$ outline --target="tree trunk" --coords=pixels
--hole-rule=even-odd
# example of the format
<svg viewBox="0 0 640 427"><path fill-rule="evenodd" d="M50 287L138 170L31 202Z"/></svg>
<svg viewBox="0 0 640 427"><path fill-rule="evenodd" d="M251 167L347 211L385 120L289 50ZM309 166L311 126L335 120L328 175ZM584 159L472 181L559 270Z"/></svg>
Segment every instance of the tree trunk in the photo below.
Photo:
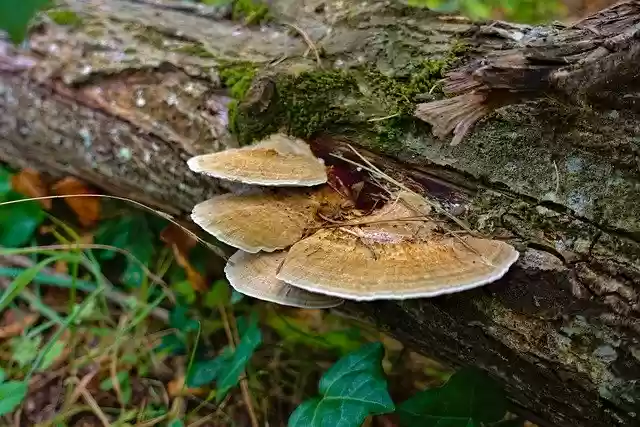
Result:
<svg viewBox="0 0 640 427"><path fill-rule="evenodd" d="M270 22L262 26L239 22L240 6L212 8L150 0L64 0L62 9L51 11L34 27L27 52L0 51L0 159L19 167L32 167L54 174L77 176L115 194L129 197L173 214L184 215L198 202L231 188L228 184L189 172L185 162L190 156L238 145L282 129L310 141L316 151L353 157L347 142L386 171L431 196L477 231L509 239L521 252L521 258L504 279L480 289L437 298L410 301L348 304L344 310L373 322L416 349L453 365L477 365L503 383L519 410L540 424L577 427L637 425L640 411L640 123L637 62L623 68L624 60L638 59L640 4L634 0L578 25L533 28L500 22L477 25L461 18L442 16L387 1L275 0L269 5ZM527 53L522 58L544 66L512 67L506 87L511 96L453 147L447 138L434 138L430 125L412 116L417 103L440 98L445 69L470 72L506 52ZM584 58L614 39L621 50L609 49L619 55L594 72ZM562 80L564 65L579 76ZM254 21L265 10L244 10ZM489 84L484 93L492 96L501 90ZM608 72L620 77L612 87Z"/></svg>

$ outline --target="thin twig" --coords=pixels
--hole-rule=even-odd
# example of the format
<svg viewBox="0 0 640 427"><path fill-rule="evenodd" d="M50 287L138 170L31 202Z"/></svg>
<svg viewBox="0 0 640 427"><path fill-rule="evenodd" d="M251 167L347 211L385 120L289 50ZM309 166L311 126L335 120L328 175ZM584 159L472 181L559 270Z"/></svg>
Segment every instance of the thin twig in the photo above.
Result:
<svg viewBox="0 0 640 427"><path fill-rule="evenodd" d="M91 394L84 386L78 385L78 387L81 387L79 391L82 396L88 405L91 407L92 411L105 427L110 427L111 424L107 417Z"/></svg>
<svg viewBox="0 0 640 427"><path fill-rule="evenodd" d="M400 115L400 113L393 113L395 114L388 115L388 116L372 118L367 120L367 122L374 122L381 121L396 117Z"/></svg>
<svg viewBox="0 0 640 427"><path fill-rule="evenodd" d="M307 44L309 48L313 51L316 58L317 63L319 67L322 67L322 63L320 55L318 50L314 42L304 30L298 26L294 24L290 23L285 24L289 26L297 31L303 38Z"/></svg>

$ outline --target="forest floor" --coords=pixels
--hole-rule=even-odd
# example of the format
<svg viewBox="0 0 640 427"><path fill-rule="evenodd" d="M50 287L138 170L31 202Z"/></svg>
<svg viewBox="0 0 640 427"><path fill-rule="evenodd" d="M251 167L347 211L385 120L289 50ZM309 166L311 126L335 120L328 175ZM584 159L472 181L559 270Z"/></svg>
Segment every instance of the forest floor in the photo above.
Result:
<svg viewBox="0 0 640 427"><path fill-rule="evenodd" d="M95 193L74 177L52 182L34 171L0 169L0 290L0 395L13 397L14 409L0 408L0 425L68 427L105 426L250 426L254 416L261 426L285 426L292 411L306 399L317 394L319 378L335 361L370 341L383 342L386 351L382 363L393 399L403 400L417 391L442 384L452 372L435 362L412 352L372 326L326 311L293 309L259 301L235 293L225 281L221 269L223 263L210 251L200 246L179 227L158 216L124 202L91 197L55 199L23 200L54 195ZM245 357L236 379L223 386L219 373L234 368L225 363L225 347L232 346ZM376 417L367 421L369 426L395 426L390 418ZM23 393L9 385L28 384Z"/></svg>

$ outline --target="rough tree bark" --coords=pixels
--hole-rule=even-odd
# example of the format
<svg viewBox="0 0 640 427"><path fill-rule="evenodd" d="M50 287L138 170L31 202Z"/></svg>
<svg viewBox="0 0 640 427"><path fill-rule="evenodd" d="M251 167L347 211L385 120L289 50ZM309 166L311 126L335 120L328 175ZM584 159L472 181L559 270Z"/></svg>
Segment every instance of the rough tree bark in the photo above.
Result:
<svg viewBox="0 0 640 427"><path fill-rule="evenodd" d="M456 366L471 364L482 368L504 384L516 406L542 424L577 427L637 425L640 406L640 117L637 70L623 74L625 85L593 84L588 98L542 86L545 77L525 75L524 88L537 88L527 100L500 108L475 127L457 147L433 136L429 125L411 116L416 103L440 98L443 72L504 51L537 53L553 69L594 51L626 31L622 57L638 59L640 4L631 1L578 26L529 27L499 22L475 24L461 18L440 16L387 1L275 0L268 6L273 19L266 25L246 25L231 16L230 10L147 0L63 0L63 9L50 13L34 28L26 54L7 47L0 54L0 159L19 167L29 166L55 174L74 174L108 191L135 199L173 214L184 215L199 201L230 188L225 183L192 174L186 166L187 157L244 143L280 128L309 139L318 151L348 154L347 141L375 162L437 200L478 231L510 239L523 255L503 280L481 289L434 299L347 305L347 311L369 320L423 352Z"/></svg>

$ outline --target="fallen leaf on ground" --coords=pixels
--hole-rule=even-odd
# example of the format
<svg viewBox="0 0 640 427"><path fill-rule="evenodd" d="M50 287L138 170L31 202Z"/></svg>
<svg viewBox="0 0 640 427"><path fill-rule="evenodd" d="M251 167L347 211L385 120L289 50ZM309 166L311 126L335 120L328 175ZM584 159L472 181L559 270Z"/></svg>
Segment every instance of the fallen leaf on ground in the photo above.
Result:
<svg viewBox="0 0 640 427"><path fill-rule="evenodd" d="M100 199L97 197L65 197L65 202L76 214L80 223L85 227L89 227L95 224L100 218ZM95 194L95 191L90 190L86 184L80 180L74 177L66 177L55 183L52 187L52 191L57 195L64 196L68 196L86 194Z"/></svg>
<svg viewBox="0 0 640 427"><path fill-rule="evenodd" d="M170 224L161 232L160 237L162 241L166 243L172 248L176 261L185 271L188 280L196 291L206 291L207 289L205 278L192 266L188 259L188 252L194 247L197 242L195 239L175 224Z"/></svg>
<svg viewBox="0 0 640 427"><path fill-rule="evenodd" d="M168 244L175 244L182 253L188 253L197 243L196 239L180 227L172 223L165 227L162 231L160 235L160 239L164 242Z"/></svg>
<svg viewBox="0 0 640 427"><path fill-rule="evenodd" d="M48 196L48 192L39 172L33 169L27 168L12 176L11 180L12 182L12 188L16 191L26 196L35 198ZM52 205L52 199L37 200L46 210L51 209Z"/></svg>
<svg viewBox="0 0 640 427"><path fill-rule="evenodd" d="M35 323L39 317L38 313L29 314L22 317L18 317L13 310L8 310L4 315L0 324L0 339L4 339L20 335L26 328Z"/></svg>
<svg viewBox="0 0 640 427"><path fill-rule="evenodd" d="M167 385L167 392L170 397L173 397L189 395L199 396L206 395L207 393L206 389L193 387L194 388L185 387L183 388L185 381L185 377L181 376L170 381Z"/></svg>

